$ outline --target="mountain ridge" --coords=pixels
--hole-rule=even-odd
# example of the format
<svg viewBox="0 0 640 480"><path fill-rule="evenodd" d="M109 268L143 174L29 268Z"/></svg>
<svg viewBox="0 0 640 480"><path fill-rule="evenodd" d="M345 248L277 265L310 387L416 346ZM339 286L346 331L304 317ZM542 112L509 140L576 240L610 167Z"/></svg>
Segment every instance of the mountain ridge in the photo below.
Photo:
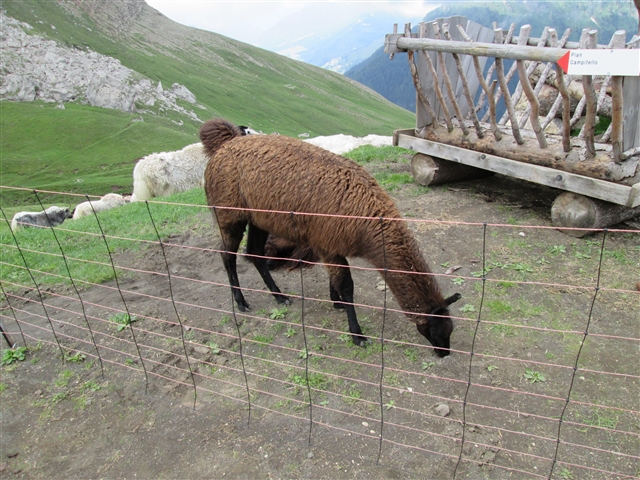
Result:
<svg viewBox="0 0 640 480"><path fill-rule="evenodd" d="M306 132L311 135L341 133L364 135L369 133L390 134L394 128L405 126L411 114L398 108L370 89L335 73L288 59L274 53L210 32L177 24L141 0L117 0L106 2L95 0L60 0L56 2L37 2L26 4L17 0L5 0L2 5L8 16L33 25L33 33L71 48L90 50L118 59L122 65L151 80L153 84L184 85L204 107L201 117L226 116L233 121L253 124L254 128L268 132L276 131L288 134ZM197 127L195 119L189 127L192 131Z"/></svg>

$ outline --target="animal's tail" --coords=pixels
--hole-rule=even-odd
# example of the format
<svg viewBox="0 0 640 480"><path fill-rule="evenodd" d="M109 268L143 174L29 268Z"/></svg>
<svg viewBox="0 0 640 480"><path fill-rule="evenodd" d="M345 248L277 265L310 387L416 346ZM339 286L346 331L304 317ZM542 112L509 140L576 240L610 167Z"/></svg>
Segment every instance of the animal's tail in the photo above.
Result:
<svg viewBox="0 0 640 480"><path fill-rule="evenodd" d="M219 118L206 121L201 127L199 133L200 138L205 150L205 154L210 157L226 142L236 137L245 135L244 131L240 128L225 120Z"/></svg>

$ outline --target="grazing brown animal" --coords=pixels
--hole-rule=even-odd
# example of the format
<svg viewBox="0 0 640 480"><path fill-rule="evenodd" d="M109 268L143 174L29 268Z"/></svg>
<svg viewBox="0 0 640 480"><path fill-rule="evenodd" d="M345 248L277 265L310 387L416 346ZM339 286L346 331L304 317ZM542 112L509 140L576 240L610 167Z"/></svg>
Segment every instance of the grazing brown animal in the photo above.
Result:
<svg viewBox="0 0 640 480"><path fill-rule="evenodd" d="M247 254L254 255L253 262L268 288L279 303L289 303L273 280L264 260L264 248L269 233L300 245L309 245L325 263L330 279L330 296L336 306L344 304L354 344L360 345L365 341L358 323L353 302L354 286L346 257L363 257L385 275L387 283L399 304L441 357L448 355L453 324L447 307L461 297L457 293L445 299L420 252L417 243L405 223L397 220L401 215L391 198L361 166L340 156L293 138L271 135L242 135L242 130L221 118L204 122L200 130L200 138L210 159L205 172L205 192L222 237L222 258L238 308L245 312L249 307L240 289L236 268L236 253L248 224Z"/></svg>
<svg viewBox="0 0 640 480"><path fill-rule="evenodd" d="M310 246L298 245L296 243L280 237L269 235L265 245L265 255L267 257L267 267L271 270L276 270L282 268L289 270L294 270L298 268L311 267L321 259Z"/></svg>

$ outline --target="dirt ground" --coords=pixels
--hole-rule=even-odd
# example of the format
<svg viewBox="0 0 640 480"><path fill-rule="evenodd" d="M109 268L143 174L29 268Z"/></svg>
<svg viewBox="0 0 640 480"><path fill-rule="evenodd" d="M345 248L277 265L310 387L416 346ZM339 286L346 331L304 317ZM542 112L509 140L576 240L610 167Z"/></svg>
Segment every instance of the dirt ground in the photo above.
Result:
<svg viewBox="0 0 640 480"><path fill-rule="evenodd" d="M98 478L434 478L547 478L553 465L553 479L627 478L640 476L640 401L638 352L640 296L634 284L640 280L640 233L608 233L602 253L602 233L578 240L551 229L527 228L550 225L550 205L558 192L498 176L425 190L409 184L391 193L408 220L497 223L500 227L447 223L411 222L411 227L445 295L460 292L464 298L451 307L455 325L450 356L440 360L401 313L375 270L353 270L358 316L365 333L374 338L367 348L354 347L349 340L345 315L328 302L328 279L322 267L273 273L278 286L294 300L285 310L268 294L254 267L239 259L239 278L252 310L245 316L233 309L225 273L218 254L207 250L218 246L209 216L202 214L202 227L166 240L165 257L157 244L136 253L117 252L116 265L137 271L122 271L117 282L81 290L82 305L73 289L45 293L45 310L29 288L12 298L13 311L4 305L1 318L13 337L21 339L13 315L19 319L30 348L25 361L2 367L0 479ZM119 332L113 320L125 307L138 321ZM483 255L488 281L481 280ZM365 262L353 260L355 267L367 267Z"/></svg>

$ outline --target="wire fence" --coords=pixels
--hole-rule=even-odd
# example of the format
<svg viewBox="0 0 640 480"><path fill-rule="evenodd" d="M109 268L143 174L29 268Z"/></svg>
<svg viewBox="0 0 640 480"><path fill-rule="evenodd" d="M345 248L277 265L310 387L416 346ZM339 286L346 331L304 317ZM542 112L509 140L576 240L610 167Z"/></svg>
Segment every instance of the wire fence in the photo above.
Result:
<svg viewBox="0 0 640 480"><path fill-rule="evenodd" d="M246 410L248 423L256 410L308 423L308 443L318 427L372 441L372 456L383 463L386 450L400 447L443 463L450 477L469 478L484 467L503 476L554 478L638 478L640 471L640 373L638 366L640 295L631 282L638 274L640 231L606 229L574 246L548 245L548 227L408 219L366 219L374 223L405 221L426 244L433 229L443 229L447 236L471 245L479 255L469 263L479 271L458 275L454 269L433 274L444 289L464 289L463 302L451 310L455 326L450 357L439 360L406 319L390 294L375 269L355 261L351 267L361 302L355 304L369 344L365 349L351 345L343 312L335 311L326 291L326 279L318 263L299 260L300 268L275 276L293 302L289 307L277 306L252 266L241 268L240 283L254 308L246 313L237 309L216 247L212 232L178 235L165 228L174 220L208 214L205 206L152 201L138 204L138 225L149 234L133 237L101 213L81 222L68 221L60 226L12 232L4 208L0 229L3 303L0 316L6 341L31 347L39 342L54 345L65 360L80 352L103 369L105 365L131 370L132 378L143 378L146 386L174 388L193 399L194 409L202 399L222 399ZM534 236L540 243L516 243ZM306 215L301 212L269 212L287 215ZM59 192L33 192L40 206L41 194ZM534 250L546 244L545 257Z"/></svg>

